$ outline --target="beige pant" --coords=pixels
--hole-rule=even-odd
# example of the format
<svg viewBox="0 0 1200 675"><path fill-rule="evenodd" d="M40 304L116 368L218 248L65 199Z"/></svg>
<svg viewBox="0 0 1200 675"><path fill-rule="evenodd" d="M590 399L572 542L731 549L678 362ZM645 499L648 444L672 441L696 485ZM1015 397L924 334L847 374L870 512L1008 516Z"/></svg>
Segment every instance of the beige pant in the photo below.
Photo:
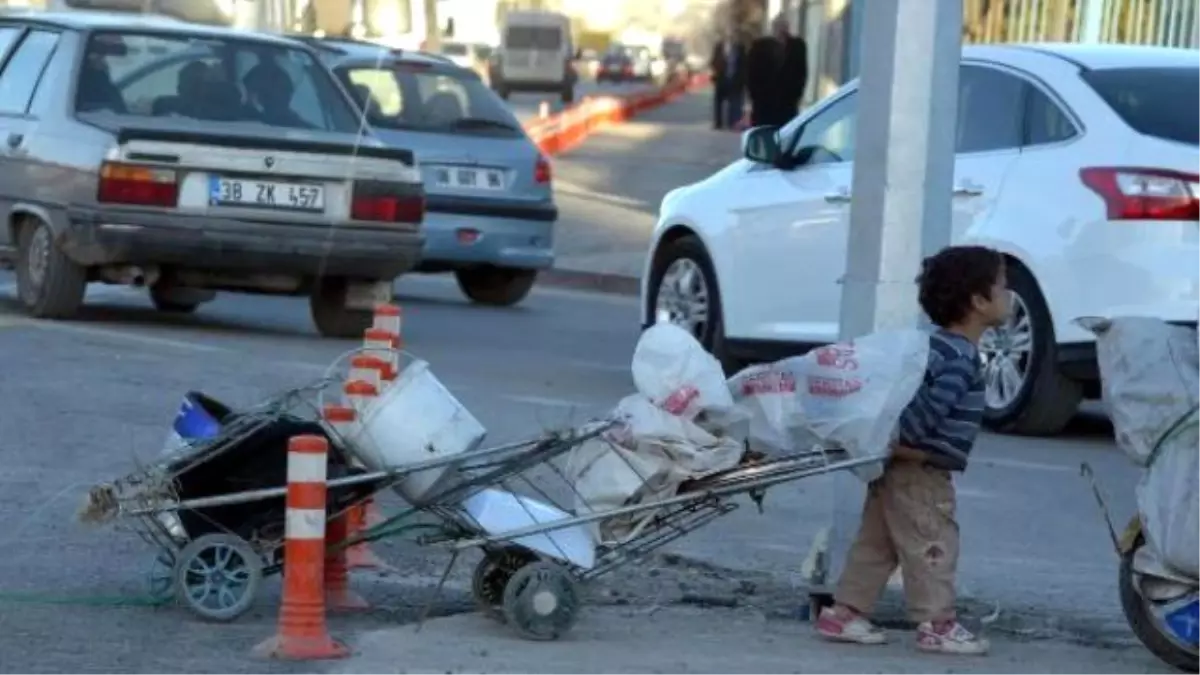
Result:
<svg viewBox="0 0 1200 675"><path fill-rule="evenodd" d="M955 576L959 553L959 531L955 517L956 503L954 487L949 472L909 462L896 461L890 464L883 476L869 486L860 529L848 555L847 562L835 593L835 602L869 615L898 565L901 569L907 607L910 617L917 622L950 619L955 616Z"/></svg>

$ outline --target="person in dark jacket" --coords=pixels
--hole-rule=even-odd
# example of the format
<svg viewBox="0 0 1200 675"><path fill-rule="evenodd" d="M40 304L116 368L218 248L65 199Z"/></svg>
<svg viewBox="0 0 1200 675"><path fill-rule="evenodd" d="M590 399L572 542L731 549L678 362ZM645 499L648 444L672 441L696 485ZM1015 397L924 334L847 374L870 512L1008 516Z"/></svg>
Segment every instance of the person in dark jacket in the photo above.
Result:
<svg viewBox="0 0 1200 675"><path fill-rule="evenodd" d="M751 124L784 126L798 113L800 101L807 83L808 72L807 45L803 39L791 35L786 17L781 15L772 20L772 35L761 37L753 42L747 56L747 88L751 102Z"/></svg>
<svg viewBox="0 0 1200 675"><path fill-rule="evenodd" d="M715 129L732 128L743 116L746 79L746 55L744 47L730 33L715 45L710 60L714 89L713 125Z"/></svg>

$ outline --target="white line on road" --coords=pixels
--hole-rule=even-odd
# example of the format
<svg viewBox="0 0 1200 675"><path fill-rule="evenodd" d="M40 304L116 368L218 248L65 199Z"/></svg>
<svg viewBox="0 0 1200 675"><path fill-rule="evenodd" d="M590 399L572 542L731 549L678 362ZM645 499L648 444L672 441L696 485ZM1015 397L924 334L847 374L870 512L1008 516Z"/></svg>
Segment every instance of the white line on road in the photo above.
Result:
<svg viewBox="0 0 1200 675"><path fill-rule="evenodd" d="M188 351L210 353L233 353L234 350L221 347L186 341L141 334L126 331L90 326L74 323L67 323L51 321L28 320L27 325L46 330L53 330L90 336L129 341L148 345L161 346Z"/></svg>
<svg viewBox="0 0 1200 675"><path fill-rule="evenodd" d="M550 397L531 396L523 395L500 395L503 399L515 402L545 407L569 408L580 410L596 407L594 404L587 404L575 401Z"/></svg>
<svg viewBox="0 0 1200 675"><path fill-rule="evenodd" d="M1004 468L1023 470L1052 471L1057 472L1073 472L1078 471L1078 467L1034 462L1029 462L1020 460L1004 459L980 458L980 463L986 465Z"/></svg>

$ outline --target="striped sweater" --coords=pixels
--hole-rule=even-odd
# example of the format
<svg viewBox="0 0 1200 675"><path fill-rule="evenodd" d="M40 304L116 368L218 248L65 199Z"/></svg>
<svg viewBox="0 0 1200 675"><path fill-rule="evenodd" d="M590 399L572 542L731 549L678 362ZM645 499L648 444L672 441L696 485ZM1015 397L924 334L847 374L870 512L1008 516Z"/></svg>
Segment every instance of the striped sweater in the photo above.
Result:
<svg viewBox="0 0 1200 675"><path fill-rule="evenodd" d="M900 417L899 442L903 445L928 453L930 465L953 471L965 471L970 451L980 430L985 402L983 382L978 350L966 337L940 329L930 335L930 349L924 382Z"/></svg>

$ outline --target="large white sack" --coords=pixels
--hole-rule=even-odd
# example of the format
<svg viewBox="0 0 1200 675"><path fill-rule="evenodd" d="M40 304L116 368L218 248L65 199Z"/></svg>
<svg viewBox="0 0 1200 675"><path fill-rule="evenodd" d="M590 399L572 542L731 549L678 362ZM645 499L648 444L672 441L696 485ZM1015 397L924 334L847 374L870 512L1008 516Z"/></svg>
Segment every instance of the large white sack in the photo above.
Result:
<svg viewBox="0 0 1200 675"><path fill-rule="evenodd" d="M1200 573L1200 431L1197 414L1194 410L1191 415L1184 417L1162 443L1137 488L1139 511L1142 517L1145 536L1150 546L1166 566L1192 579L1196 579Z"/></svg>
<svg viewBox="0 0 1200 675"><path fill-rule="evenodd" d="M768 452L792 452L808 450L814 445L845 450L851 458L886 457L895 438L900 415L916 393L923 380L928 358L929 335L921 329L876 332L848 342L821 347L807 354L745 369L729 379L728 385L735 402L751 412L750 446ZM868 483L882 475L882 464L870 464L855 469L856 476Z"/></svg>
<svg viewBox="0 0 1200 675"><path fill-rule="evenodd" d="M620 423L601 436L574 450L570 455L566 473L575 490L577 514L600 513L635 504L647 505L675 495L680 483L734 467L743 455L743 445L738 438L711 433L689 419L675 415L655 405L643 395L635 394L622 399L612 414ZM651 508L643 512L605 520L593 525L592 532L598 543L613 543L625 540L636 533L655 514Z"/></svg>
<svg viewBox="0 0 1200 675"><path fill-rule="evenodd" d="M1093 328L1096 334L1097 356L1102 383L1102 395L1112 421L1118 445L1141 466L1149 464L1154 447L1173 424L1197 406L1200 395L1200 350L1195 329L1170 324L1158 319L1143 317L1120 317L1101 321L1101 325Z"/></svg>

